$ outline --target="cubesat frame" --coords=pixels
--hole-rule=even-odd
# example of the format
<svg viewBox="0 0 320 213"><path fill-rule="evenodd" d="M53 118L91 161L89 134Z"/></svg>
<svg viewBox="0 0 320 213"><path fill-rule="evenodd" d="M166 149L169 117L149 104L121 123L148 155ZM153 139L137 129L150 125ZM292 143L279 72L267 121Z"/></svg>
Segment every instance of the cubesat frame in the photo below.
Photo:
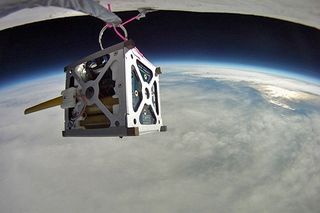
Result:
<svg viewBox="0 0 320 213"><path fill-rule="evenodd" d="M163 125L161 114L159 80L159 76L161 72L160 68L155 66L146 59L136 47L132 40L128 40L97 52L65 67L66 79L66 87L61 96L42 103L30 108L26 109L25 114L27 114L54 106L59 105L65 110L65 121L63 135L64 137L75 136L81 137L86 136L137 136L146 133L157 131L166 131L167 127Z"/></svg>
<svg viewBox="0 0 320 213"><path fill-rule="evenodd" d="M133 136L154 131L166 131L166 126L163 126L161 114L159 82L160 68L156 67L145 58L135 46L133 41L129 40L100 51L93 54L65 67L66 77L66 90L62 93L64 100L62 106L65 110L65 129L62 136Z"/></svg>

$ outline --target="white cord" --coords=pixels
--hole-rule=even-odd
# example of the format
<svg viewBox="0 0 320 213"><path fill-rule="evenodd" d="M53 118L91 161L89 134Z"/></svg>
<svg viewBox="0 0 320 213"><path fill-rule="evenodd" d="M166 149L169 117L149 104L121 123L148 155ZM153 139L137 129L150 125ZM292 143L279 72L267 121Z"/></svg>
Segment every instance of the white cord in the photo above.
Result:
<svg viewBox="0 0 320 213"><path fill-rule="evenodd" d="M111 27L110 25L106 25L100 30L99 37L99 44L102 51L104 48L102 42L102 38L104 33L106 29ZM123 31L124 35L125 40L126 39L128 38L128 35L127 31L124 26L120 24L121 25L115 26L112 27L116 28L114 27L118 27Z"/></svg>
<svg viewBox="0 0 320 213"><path fill-rule="evenodd" d="M106 25L100 30L99 37L99 42L101 50L105 49L104 48L102 44L102 37L104 33L104 32L109 26L110 25Z"/></svg>

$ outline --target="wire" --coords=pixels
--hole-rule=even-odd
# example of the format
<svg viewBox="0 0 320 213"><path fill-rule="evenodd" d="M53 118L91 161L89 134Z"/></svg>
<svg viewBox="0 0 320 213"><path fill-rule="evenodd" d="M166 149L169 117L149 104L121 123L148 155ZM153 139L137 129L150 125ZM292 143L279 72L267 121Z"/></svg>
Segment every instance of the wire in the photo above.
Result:
<svg viewBox="0 0 320 213"><path fill-rule="evenodd" d="M82 116L85 112L87 104L87 101L85 96L81 96L81 97L83 101L83 107L77 119Z"/></svg>
<svg viewBox="0 0 320 213"><path fill-rule="evenodd" d="M101 30L99 34L99 44L102 51L104 48L102 42L102 38L104 33L106 29L114 27L113 28L114 32L124 41L125 41L129 40L126 38L128 38L128 34L124 26L120 24L121 25L115 26L111 26L107 24L107 25L104 26ZM116 29L118 28L119 28L123 31L124 35L123 35Z"/></svg>
<svg viewBox="0 0 320 213"><path fill-rule="evenodd" d="M135 20L137 20L142 16L140 14L136 15L136 16L129 19L120 25L124 25L123 26L127 24L128 23L129 23Z"/></svg>
<svg viewBox="0 0 320 213"><path fill-rule="evenodd" d="M114 25L113 28L116 33L123 41L127 41L128 39L127 40L128 35L126 30L124 26L120 24L121 25L118 25L116 28ZM124 35L121 34L117 29L117 28L118 26L124 33Z"/></svg>
<svg viewBox="0 0 320 213"><path fill-rule="evenodd" d="M113 28L114 31L123 41L127 41L128 39L128 34L126 28L123 26L135 20L139 20L140 18L145 17L145 14L141 12L139 14L129 19L121 24L117 25L112 24L114 25L107 24L100 30L99 37L99 44L102 51L104 48L102 42L102 38L105 31L109 28ZM109 4L107 4L107 8L110 12L111 10L111 5ZM120 28L123 32L123 34L120 33L117 28Z"/></svg>
<svg viewBox="0 0 320 213"><path fill-rule="evenodd" d="M83 117L82 120L85 120L87 117L86 109L87 105L87 100L85 96L77 96L79 99L79 97L81 98L83 102L83 106L80 113L75 114L74 117L73 117L69 120L68 125L69 128L73 128L75 125L76 120L77 120L81 117Z"/></svg>

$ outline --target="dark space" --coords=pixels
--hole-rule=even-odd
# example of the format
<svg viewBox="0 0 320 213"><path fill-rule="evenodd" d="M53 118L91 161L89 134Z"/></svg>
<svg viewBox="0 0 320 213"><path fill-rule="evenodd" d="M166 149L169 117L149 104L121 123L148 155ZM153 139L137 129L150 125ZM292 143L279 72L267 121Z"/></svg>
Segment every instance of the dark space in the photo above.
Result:
<svg viewBox="0 0 320 213"><path fill-rule="evenodd" d="M319 79L320 61L320 30L302 25L280 20L249 15L213 13L200 13L159 11L148 14L146 18L132 22L126 26L130 38L134 40L137 46L150 60L163 61L196 61L232 63L278 69L300 74ZM1 76L0 83L3 85L35 76L45 76L62 72L64 66L80 58L99 50L98 36L100 29L104 26L103 22L95 18L87 16L82 16L44 21L4 30L0 32L0 52ZM103 37L104 47L121 41L112 30L108 30ZM124 20L137 14L135 12L122 12L117 14Z"/></svg>

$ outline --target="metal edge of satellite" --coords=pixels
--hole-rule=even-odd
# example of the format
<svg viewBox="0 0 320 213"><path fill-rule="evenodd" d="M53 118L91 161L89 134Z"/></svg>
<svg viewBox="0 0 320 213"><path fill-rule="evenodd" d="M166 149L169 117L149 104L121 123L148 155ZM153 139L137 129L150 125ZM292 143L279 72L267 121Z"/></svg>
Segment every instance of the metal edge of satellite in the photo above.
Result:
<svg viewBox="0 0 320 213"><path fill-rule="evenodd" d="M149 61L144 56L135 46L135 43L131 40L127 40L107 48L94 53L75 62L65 67L66 81L65 90L61 92L62 96L47 101L25 110L25 114L60 105L65 111L65 119L64 130L61 134L65 137L79 137L136 136L157 131L166 131L167 127L163 125L161 114L160 98L159 77L161 71L160 67L156 67Z"/></svg>

